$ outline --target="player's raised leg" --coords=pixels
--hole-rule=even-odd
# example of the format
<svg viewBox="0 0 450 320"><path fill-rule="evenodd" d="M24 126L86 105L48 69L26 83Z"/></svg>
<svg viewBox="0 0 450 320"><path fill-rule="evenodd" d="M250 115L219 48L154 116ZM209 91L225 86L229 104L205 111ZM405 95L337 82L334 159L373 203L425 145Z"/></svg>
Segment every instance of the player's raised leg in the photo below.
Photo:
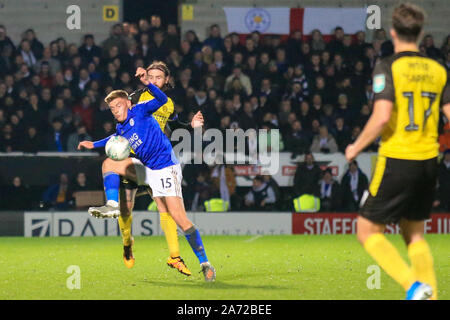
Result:
<svg viewBox="0 0 450 320"><path fill-rule="evenodd" d="M177 269L181 273L189 276L192 274L181 257L180 255L179 244L178 238L177 225L175 221L170 214L164 202L161 198L157 197L154 199L157 205L160 215L160 219L161 227L164 233L167 243L169 250L170 255L167 261L167 264L169 267Z"/></svg>
<svg viewBox="0 0 450 320"><path fill-rule="evenodd" d="M119 199L120 177L121 176L136 182L136 172L131 157L121 161L116 161L108 158L103 161L102 168L102 172L104 183L104 187L106 198L106 205L99 207L90 207L88 211L91 215L100 218L116 218L120 216Z"/></svg>
<svg viewBox="0 0 450 320"><path fill-rule="evenodd" d="M412 267L412 270L417 280L422 283L429 285L432 289L432 293L431 300L437 300L437 283L433 263L433 258L429 247L424 237L424 221L413 221L402 219L399 223L402 235L408 247L408 255L410 259Z"/></svg>
<svg viewBox="0 0 450 320"><path fill-rule="evenodd" d="M212 266L208 260L204 246L199 232L191 221L187 217L182 198L178 197L171 196L167 197L164 197L163 200L171 215L177 224L182 229L189 244L199 260L205 279L205 281L210 282L215 280L216 276L215 268Z"/></svg>

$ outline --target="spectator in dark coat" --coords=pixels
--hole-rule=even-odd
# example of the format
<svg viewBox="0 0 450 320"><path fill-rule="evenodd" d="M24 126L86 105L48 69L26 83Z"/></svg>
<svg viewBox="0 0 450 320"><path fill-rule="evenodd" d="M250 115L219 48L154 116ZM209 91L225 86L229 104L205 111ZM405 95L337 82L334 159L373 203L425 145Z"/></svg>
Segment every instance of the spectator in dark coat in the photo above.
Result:
<svg viewBox="0 0 450 320"><path fill-rule="evenodd" d="M299 109L302 102L306 100L306 95L304 94L301 82L297 81L296 81L292 83L292 88L290 92L285 94L283 97L284 100L290 100L292 105L294 109Z"/></svg>
<svg viewBox="0 0 450 320"><path fill-rule="evenodd" d="M319 116L319 120L321 124L327 127L330 132L332 128L333 128L336 116L333 105L329 104L325 104L323 107L323 113Z"/></svg>
<svg viewBox="0 0 450 320"><path fill-rule="evenodd" d="M368 179L366 175L360 169L356 160L355 160L350 163L348 171L344 175L341 181L342 199L342 209L351 212L358 212L360 202L363 195L364 191L368 189Z"/></svg>
<svg viewBox="0 0 450 320"><path fill-rule="evenodd" d="M88 181L85 173L83 172L79 172L77 175L76 179L73 184L72 186L71 184L70 194L73 194L74 192L81 191L88 191L95 190L95 187Z"/></svg>
<svg viewBox="0 0 450 320"><path fill-rule="evenodd" d="M425 36L423 40L423 44L425 47L426 52L427 56L433 59L438 59L442 57L442 53L434 44L434 40L432 35L429 34Z"/></svg>
<svg viewBox="0 0 450 320"><path fill-rule="evenodd" d="M25 137L22 142L22 151L26 153L36 153L41 150L42 150L42 141L35 127L31 126L27 128L27 131Z"/></svg>
<svg viewBox="0 0 450 320"><path fill-rule="evenodd" d="M55 151L62 152L66 151L67 137L63 129L63 123L61 119L57 118L55 118L52 123L52 128L51 132L47 135L44 146L45 150L50 151Z"/></svg>
<svg viewBox="0 0 450 320"><path fill-rule="evenodd" d="M318 76L317 78L316 76L314 88L312 91L312 96L316 95L320 95L322 98L323 103L328 104L332 104L335 100L334 96L334 92L330 91L330 88L326 86L325 78L322 76Z"/></svg>
<svg viewBox="0 0 450 320"><path fill-rule="evenodd" d="M7 36L7 31L5 26L4 25L0 25L0 53L7 47L9 47L13 52L16 49L14 44L11 39Z"/></svg>
<svg viewBox="0 0 450 320"><path fill-rule="evenodd" d="M256 176L253 181L253 185L249 192L246 195L244 201L244 205L247 209L252 210L264 210L269 211L275 208L276 196L275 192L270 183L265 182L261 176Z"/></svg>
<svg viewBox="0 0 450 320"><path fill-rule="evenodd" d="M336 109L336 113L338 117L342 117L347 125L352 125L354 121L354 114L351 108L348 103L348 99L347 95L341 93L338 97L338 106Z"/></svg>
<svg viewBox="0 0 450 320"><path fill-rule="evenodd" d="M334 39L329 42L326 49L333 55L337 53L341 53L343 50L343 44L344 32L343 28L339 26L335 28L334 33Z"/></svg>
<svg viewBox="0 0 450 320"><path fill-rule="evenodd" d="M95 56L100 57L102 53L100 47L95 44L94 36L91 34L86 34L84 37L83 45L78 49L78 53L82 58L84 63L87 64L87 63L92 61L94 57Z"/></svg>
<svg viewBox="0 0 450 320"><path fill-rule="evenodd" d="M30 44L31 49L33 53L37 59L41 59L42 57L43 52L44 48L43 44L36 38L36 35L33 29L29 29L25 31L25 38Z"/></svg>
<svg viewBox="0 0 450 320"><path fill-rule="evenodd" d="M150 27L149 32L151 37L154 37L154 34L157 32L163 32L164 30L162 26L162 21L160 16L156 14L153 14L150 19Z"/></svg>
<svg viewBox="0 0 450 320"><path fill-rule="evenodd" d="M178 49L180 44L180 38L178 29L177 25L173 24L168 24L167 27L167 31L165 41L166 47L167 47L169 51Z"/></svg>
<svg viewBox="0 0 450 320"><path fill-rule="evenodd" d="M59 182L51 186L45 190L42 196L42 200L46 208L53 208L59 210L67 210L72 203L72 196L70 193L71 187L69 183L69 179L67 173L62 173L60 176Z"/></svg>
<svg viewBox="0 0 450 320"><path fill-rule="evenodd" d="M323 178L319 181L320 199L321 200L320 207L320 212L334 212L340 210L340 187L338 182L335 179L334 181L331 169L326 169L323 173Z"/></svg>
<svg viewBox="0 0 450 320"><path fill-rule="evenodd" d="M78 151L77 147L81 141L92 141L92 137L87 133L86 127L85 125L81 125L75 130L77 131L73 133L68 136L67 147L67 151L70 152L74 152ZM83 149L86 150L88 149Z"/></svg>
<svg viewBox="0 0 450 320"><path fill-rule="evenodd" d="M250 102L249 101L245 101L241 112L239 118L239 127L243 129L245 131L249 129L256 129L257 127L256 120L253 114L252 110L252 106Z"/></svg>
<svg viewBox="0 0 450 320"><path fill-rule="evenodd" d="M94 138L101 137L103 134L103 127L104 123L109 122L112 124L114 122L114 118L106 102L102 101L101 101L99 106L95 110L93 115L94 119Z"/></svg>
<svg viewBox="0 0 450 320"><path fill-rule="evenodd" d="M300 30L294 30L287 41L287 45L286 52L290 62L293 64L297 64L302 62L301 50L302 42L302 34Z"/></svg>
<svg viewBox="0 0 450 320"><path fill-rule="evenodd" d="M294 188L295 196L299 196L305 194L309 194L319 196L318 182L321 176L321 170L315 162L314 156L310 153L305 155L305 159L302 164L298 165L294 178Z"/></svg>
<svg viewBox="0 0 450 320"><path fill-rule="evenodd" d="M26 65L31 68L32 67L36 64L38 58L35 55L31 48L29 41L23 39L20 45L20 53Z"/></svg>
<svg viewBox="0 0 450 320"><path fill-rule="evenodd" d="M359 126L363 128L369 120L371 113L370 107L366 104L363 104L361 108L360 112L355 121L354 124Z"/></svg>
<svg viewBox="0 0 450 320"><path fill-rule="evenodd" d="M192 186L194 192L194 196L192 202L191 207L190 207L192 211L204 211L204 202L210 199L213 195L213 188L212 184L210 180L210 171L206 172L200 172L197 176L195 181Z"/></svg>
<svg viewBox="0 0 450 320"><path fill-rule="evenodd" d="M22 210L31 209L32 203L32 199L30 195L30 190L28 186L24 186L20 177L17 176L12 179L12 184L3 188L1 192L1 203L0 203L2 210Z"/></svg>
<svg viewBox="0 0 450 320"><path fill-rule="evenodd" d="M315 54L312 54L310 60L307 64L305 70L306 76L313 82L314 82L316 77L323 75L323 71L322 67L320 63L320 57L317 53L313 53Z"/></svg>
<svg viewBox="0 0 450 320"><path fill-rule="evenodd" d="M48 114L48 122L51 123L56 119L62 119L71 116L72 114L71 110L67 107L63 98L57 98L55 101L55 107L50 110Z"/></svg>
<svg viewBox="0 0 450 320"><path fill-rule="evenodd" d="M333 134L337 143L339 152L340 152L344 153L347 146L351 141L351 134L349 129L345 124L344 120L342 117L338 117L335 121L335 125L333 130L332 131Z"/></svg>
<svg viewBox="0 0 450 320"><path fill-rule="evenodd" d="M9 123L8 123L2 128L2 133L0 137L0 152L4 152L19 151L20 147L20 139L17 135L13 130L13 126Z"/></svg>
<svg viewBox="0 0 450 320"><path fill-rule="evenodd" d="M293 159L298 155L304 154L304 153L308 152L310 146L309 137L307 133L302 129L302 125L300 121L296 120L291 124L290 132L287 134L285 139L286 143L286 149L293 152L292 157Z"/></svg>
<svg viewBox="0 0 450 320"><path fill-rule="evenodd" d="M154 33L153 42L150 46L150 55L152 60L156 60L165 61L169 54L169 52L167 48L164 44L164 33L160 31L158 31Z"/></svg>
<svg viewBox="0 0 450 320"><path fill-rule="evenodd" d="M276 204L277 208L280 204L281 205L282 196L282 192L279 185L274 178L270 175L264 175L262 176L263 182L264 182L268 184L273 190L275 194L276 202Z"/></svg>
<svg viewBox="0 0 450 320"><path fill-rule="evenodd" d="M223 39L221 38L221 34L219 25L215 24L210 27L210 33L208 38L204 41L203 45L208 45L214 50L222 49L223 45Z"/></svg>
<svg viewBox="0 0 450 320"><path fill-rule="evenodd" d="M126 43L125 38L123 35L123 28L121 24L118 23L111 27L110 37L105 40L102 44L102 50L103 54L108 53L109 53L110 49L114 46L118 47L120 55L126 53L127 44Z"/></svg>

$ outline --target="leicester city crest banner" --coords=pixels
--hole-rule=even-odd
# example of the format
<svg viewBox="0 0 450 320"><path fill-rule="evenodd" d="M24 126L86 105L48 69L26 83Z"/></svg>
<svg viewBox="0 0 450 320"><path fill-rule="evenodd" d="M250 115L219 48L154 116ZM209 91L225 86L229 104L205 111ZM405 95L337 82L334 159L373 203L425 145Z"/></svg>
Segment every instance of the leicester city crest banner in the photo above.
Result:
<svg viewBox="0 0 450 320"><path fill-rule="evenodd" d="M260 33L277 34L289 34L290 27L289 22L290 8L282 7L251 8L240 7L225 7L224 10L226 15L228 26L228 32L246 33L250 33L254 31L259 31Z"/></svg>
<svg viewBox="0 0 450 320"><path fill-rule="evenodd" d="M361 30L365 30L365 22L367 15L365 7L354 7L336 8L338 7L304 8L274 7L255 8L251 7L225 7L224 9L227 21L228 32L235 32L241 34L248 34L254 31L258 31L262 34L269 34L288 35L295 30L299 30L305 35L309 34L316 29L320 30L323 35L332 35L335 27L339 26L343 28L345 33L354 34Z"/></svg>

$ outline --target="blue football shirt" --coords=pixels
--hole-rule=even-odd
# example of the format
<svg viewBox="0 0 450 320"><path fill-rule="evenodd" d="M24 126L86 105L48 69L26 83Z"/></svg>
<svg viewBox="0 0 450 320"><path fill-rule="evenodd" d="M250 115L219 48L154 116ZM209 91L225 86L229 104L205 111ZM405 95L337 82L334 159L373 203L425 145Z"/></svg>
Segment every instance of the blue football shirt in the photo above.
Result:
<svg viewBox="0 0 450 320"><path fill-rule="evenodd" d="M161 129L159 124L152 114L167 102L167 97L160 89L150 83L148 87L156 99L145 102L136 104L133 108L127 110L127 119L121 123L117 123L116 128L116 134L124 137L129 141L131 149L134 151L136 158L140 160L145 166L153 170L159 170L179 163L174 153L170 141ZM94 142L94 148L105 146L110 137Z"/></svg>
<svg viewBox="0 0 450 320"><path fill-rule="evenodd" d="M174 154L170 141L160 128L159 124L152 115L152 112L145 107L146 103L137 105L128 111L127 119L122 123L118 123L116 127L116 134L120 135L128 139L129 143L137 158L147 167L153 170L161 169L179 163Z"/></svg>

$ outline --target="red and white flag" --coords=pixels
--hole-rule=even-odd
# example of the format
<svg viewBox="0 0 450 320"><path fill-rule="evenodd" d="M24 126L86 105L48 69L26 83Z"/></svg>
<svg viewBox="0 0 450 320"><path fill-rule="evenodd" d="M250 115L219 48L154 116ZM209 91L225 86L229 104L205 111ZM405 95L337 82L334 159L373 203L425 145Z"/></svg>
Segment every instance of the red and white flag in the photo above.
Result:
<svg viewBox="0 0 450 320"><path fill-rule="evenodd" d="M247 34L256 30L263 34L269 34L288 35L295 30L300 30L305 35L309 35L313 29L319 29L323 35L329 35L333 34L334 28L338 26L342 27L345 33L353 34L366 28L366 8L298 8L276 7L255 8L247 7L224 7L228 28L228 32L235 32L241 34Z"/></svg>

